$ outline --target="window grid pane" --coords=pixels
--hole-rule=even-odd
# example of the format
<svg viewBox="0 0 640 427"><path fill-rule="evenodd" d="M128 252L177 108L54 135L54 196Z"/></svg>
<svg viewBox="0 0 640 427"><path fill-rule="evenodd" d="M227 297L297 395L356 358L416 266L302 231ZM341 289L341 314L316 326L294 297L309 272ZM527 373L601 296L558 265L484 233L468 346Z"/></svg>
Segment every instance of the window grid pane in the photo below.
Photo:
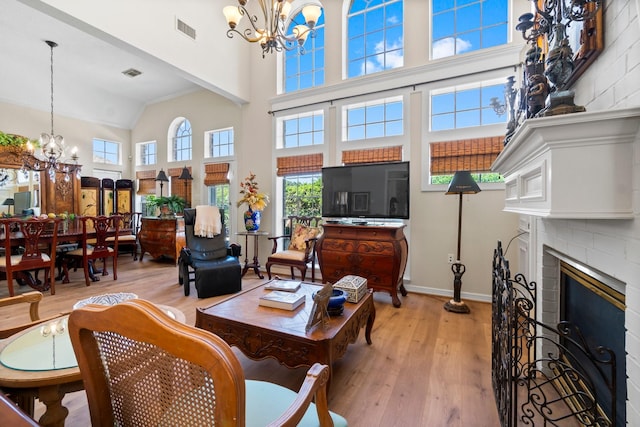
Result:
<svg viewBox="0 0 640 427"><path fill-rule="evenodd" d="M297 147L323 144L324 128L324 116L323 112L315 112L310 115L307 114L299 116L290 116L282 120L282 126L283 132L282 141L282 148L292 148Z"/></svg>
<svg viewBox="0 0 640 427"><path fill-rule="evenodd" d="M321 196L322 190L321 177L321 173L314 173L310 174L290 175L284 177L283 182L283 219L290 215L301 216L321 216Z"/></svg>
<svg viewBox="0 0 640 427"><path fill-rule="evenodd" d="M403 133L403 101L384 101L379 103L362 106L352 107L346 107L346 140L348 141L402 135Z"/></svg>
<svg viewBox="0 0 640 427"><path fill-rule="evenodd" d="M227 129L222 129L213 131L209 133L209 147L206 157L209 158L232 156L234 155L234 132L232 127Z"/></svg>
<svg viewBox="0 0 640 427"><path fill-rule="evenodd" d="M374 73L403 66L403 0L380 0L378 1L354 1L351 5L348 17L348 77L351 78Z"/></svg>
<svg viewBox="0 0 640 427"><path fill-rule="evenodd" d="M501 116L496 113L491 106L491 98L496 97L501 98L504 89L504 85L496 85L484 86L480 85L478 88L459 90L455 90L446 93L431 95L431 130L435 131L501 123L506 123L507 118L505 114Z"/></svg>
<svg viewBox="0 0 640 427"><path fill-rule="evenodd" d="M119 157L120 145L119 143L102 140L93 138L93 162L96 163L118 165L119 163Z"/></svg>
<svg viewBox="0 0 640 427"><path fill-rule="evenodd" d="M287 93L299 90L324 85L324 15L322 13L311 34L307 39L304 45L303 55L298 48L285 52L284 58L285 70L285 92ZM299 24L304 23L304 18L300 11L294 18L289 26L290 29Z"/></svg>
<svg viewBox="0 0 640 427"><path fill-rule="evenodd" d="M509 5L507 0L456 0L450 1L432 0L432 55L434 59L460 54L507 43L508 31L508 15Z"/></svg>
<svg viewBox="0 0 640 427"><path fill-rule="evenodd" d="M178 127L175 134L173 141L173 161L182 161L191 160L191 147L192 141L191 126L189 121L185 119Z"/></svg>

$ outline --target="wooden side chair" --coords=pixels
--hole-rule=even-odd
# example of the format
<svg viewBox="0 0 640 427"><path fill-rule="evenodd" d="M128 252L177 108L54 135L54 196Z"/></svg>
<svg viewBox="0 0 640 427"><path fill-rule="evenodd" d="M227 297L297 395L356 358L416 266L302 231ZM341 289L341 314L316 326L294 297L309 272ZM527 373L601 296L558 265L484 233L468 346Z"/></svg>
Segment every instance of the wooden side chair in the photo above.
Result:
<svg viewBox="0 0 640 427"><path fill-rule="evenodd" d="M113 279L117 281L117 260L119 240L119 232L122 219L121 215L110 215L112 216L81 217L83 232L81 247L77 249L67 252L63 264L64 273L65 278L62 282L68 282L68 271L69 265L82 265L84 272L86 286L89 286L91 281L100 281L99 277L95 273L95 268L96 260L103 260L102 276L108 275L106 258L112 258L113 266ZM89 236L94 234L91 244L87 243ZM107 237L114 236L113 241L108 242Z"/></svg>
<svg viewBox="0 0 640 427"><path fill-rule="evenodd" d="M305 280L308 265L311 264L311 272L312 282L315 282L315 245L317 238L321 231L321 217L313 217L289 216L285 228L285 234L279 236L267 238L273 242L272 253L267 259L266 267L269 279L271 279L271 266L276 265L289 266L291 273L291 278L295 280L294 268L300 270L301 276L301 280ZM278 251L278 240L285 242L289 241L287 249Z"/></svg>
<svg viewBox="0 0 640 427"><path fill-rule="evenodd" d="M61 220L57 218L51 219L32 219L24 220L12 218L0 220L4 231L5 239L4 256L0 258L0 272L4 272L6 276L9 295L14 297L14 289L13 282L19 272L35 271L45 269L45 283L42 287L42 290L50 289L51 295L55 294L55 263L56 255L55 250L57 241L58 227ZM19 240L23 245L24 250L23 254L12 254L12 246ZM46 236L51 238L44 246L41 241ZM43 252L43 248L48 248L49 253Z"/></svg>
<svg viewBox="0 0 640 427"><path fill-rule="evenodd" d="M122 213L118 213L122 218L120 225L120 230L130 230L130 233L124 234L118 236L119 246L119 252L123 249L129 248L133 254L133 261L137 260L138 249L137 251L138 243L138 236L140 224L141 213L137 212L124 212ZM111 245L115 239L115 236L109 236L107 240Z"/></svg>
<svg viewBox="0 0 640 427"><path fill-rule="evenodd" d="M43 294L38 291L31 291L16 296L0 298L0 308L20 304L24 304L29 306L29 321L24 321L13 326L10 326L3 324L0 330L0 339L4 339L18 332L40 323L46 322L55 318L59 317L65 313L56 314L45 318L40 318L39 311L39 303L43 298ZM15 320L13 316L11 320ZM17 318L18 322L21 319Z"/></svg>
<svg viewBox="0 0 640 427"><path fill-rule="evenodd" d="M329 373L328 366L316 364L309 369L307 376L298 393L272 383L246 380L239 360L229 345L213 333L180 323L149 302L141 299L134 299L112 306L89 305L72 311L69 318L68 329L83 380L89 406L92 426L137 425L183 425L186 419L192 425L238 426L285 426L308 425L321 426L346 425L345 419L328 411L326 389Z"/></svg>

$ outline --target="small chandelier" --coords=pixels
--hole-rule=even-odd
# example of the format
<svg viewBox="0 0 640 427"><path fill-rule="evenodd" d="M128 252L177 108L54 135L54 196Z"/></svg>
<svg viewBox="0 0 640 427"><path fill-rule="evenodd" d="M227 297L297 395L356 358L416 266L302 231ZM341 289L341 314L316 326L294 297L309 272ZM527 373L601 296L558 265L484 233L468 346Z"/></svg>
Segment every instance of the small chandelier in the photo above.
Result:
<svg viewBox="0 0 640 427"><path fill-rule="evenodd" d="M73 173L79 180L81 168L78 163L77 147L72 148L71 159L74 164L66 164L60 160L65 152L65 145L63 136L54 134L54 109L53 62L53 49L57 47L57 43L48 40L44 42L49 46L51 51L50 72L51 78L50 82L51 94L51 133L49 134L44 132L40 135L39 142L41 150L41 157L36 155L35 148L31 142L27 142L25 155L23 157L23 161L22 170L26 176L28 170L40 172L41 171L47 171L49 178L52 182L56 182L56 172L64 173L64 178L65 182L69 182Z"/></svg>
<svg viewBox="0 0 640 427"><path fill-rule="evenodd" d="M235 32L247 41L251 43L259 42L262 48L264 58L266 53L280 52L284 50L292 50L299 46L301 53L304 53L303 45L316 24L322 12L321 7L315 4L307 4L301 10L307 24L295 25L291 34L287 35L286 30L289 23L291 8L291 0L253 0L260 8L263 21L258 22L258 15L249 13L247 6L252 0L238 0L238 6L227 6L222 9L230 29L226 32L229 38L233 38ZM248 17L250 26L241 31L235 29L244 15Z"/></svg>

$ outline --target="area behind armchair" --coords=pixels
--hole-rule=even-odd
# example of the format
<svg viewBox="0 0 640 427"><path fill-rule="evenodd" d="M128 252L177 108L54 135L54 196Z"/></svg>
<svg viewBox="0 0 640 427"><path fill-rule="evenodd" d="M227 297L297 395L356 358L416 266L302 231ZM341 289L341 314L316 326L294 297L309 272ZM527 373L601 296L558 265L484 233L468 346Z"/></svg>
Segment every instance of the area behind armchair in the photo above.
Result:
<svg viewBox="0 0 640 427"><path fill-rule="evenodd" d="M219 234L209 238L197 236L195 232L196 218L196 209L185 209L184 214L186 247L182 249L179 259L179 281L184 287L184 295L189 296L191 280L195 282L195 287L199 298L204 298L238 292L241 288L241 266L236 256L232 256L232 250L227 243L223 220L224 216L220 210L222 228ZM193 272L193 279L190 278Z"/></svg>

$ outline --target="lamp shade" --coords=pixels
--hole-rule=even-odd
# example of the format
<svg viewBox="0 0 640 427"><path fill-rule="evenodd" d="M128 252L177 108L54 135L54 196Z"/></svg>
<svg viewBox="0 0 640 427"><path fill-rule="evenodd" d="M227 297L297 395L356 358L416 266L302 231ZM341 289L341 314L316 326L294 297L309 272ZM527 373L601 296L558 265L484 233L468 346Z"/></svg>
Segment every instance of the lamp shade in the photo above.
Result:
<svg viewBox="0 0 640 427"><path fill-rule="evenodd" d="M14 206L15 204L14 199L12 198L6 198L2 204L2 205L7 206Z"/></svg>
<svg viewBox="0 0 640 427"><path fill-rule="evenodd" d="M169 180L166 174L162 168L161 171L160 171L155 179L155 181L168 182Z"/></svg>
<svg viewBox="0 0 640 427"><path fill-rule="evenodd" d="M186 166L182 169L181 174L178 178L178 179L183 180L192 180L193 178L189 171L189 170Z"/></svg>
<svg viewBox="0 0 640 427"><path fill-rule="evenodd" d="M458 194L474 194L480 192L481 190L471 175L470 171L456 171L445 195Z"/></svg>

